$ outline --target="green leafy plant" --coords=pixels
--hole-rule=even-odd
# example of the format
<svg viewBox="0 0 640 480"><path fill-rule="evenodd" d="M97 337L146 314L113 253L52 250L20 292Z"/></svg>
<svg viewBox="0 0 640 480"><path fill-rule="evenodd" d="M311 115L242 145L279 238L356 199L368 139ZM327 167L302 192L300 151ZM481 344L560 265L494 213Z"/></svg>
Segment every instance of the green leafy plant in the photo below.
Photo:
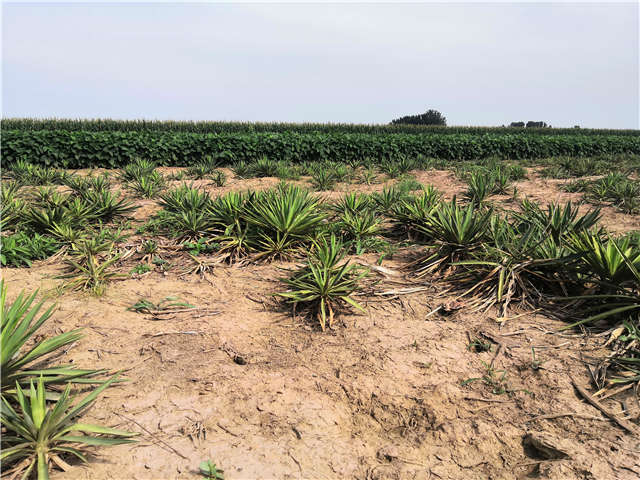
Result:
<svg viewBox="0 0 640 480"><path fill-rule="evenodd" d="M249 178L252 174L252 170L250 165L246 161L241 160L236 163L232 168L234 175L239 178Z"/></svg>
<svg viewBox="0 0 640 480"><path fill-rule="evenodd" d="M146 263L142 263L144 264L139 264L133 267L130 271L131 274L136 274L141 275L150 271L151 271L151 266Z"/></svg>
<svg viewBox="0 0 640 480"><path fill-rule="evenodd" d="M550 203L544 211L539 204L529 201L525 199L522 203L523 214L519 216L523 224L534 224L546 232L557 244L561 244L569 233L588 230L595 226L601 217L600 209L594 209L589 211L583 215L579 215L579 208L570 202L565 205L558 203Z"/></svg>
<svg viewBox="0 0 640 480"><path fill-rule="evenodd" d="M223 470L217 468L216 464L209 460L200 462L199 470L202 475L208 479L213 480L224 480Z"/></svg>
<svg viewBox="0 0 640 480"><path fill-rule="evenodd" d="M37 234L33 234L29 235L24 232L19 232L14 234L0 237L1 248L0 249L0 263L4 266L12 266L19 267L25 265L30 268L32 261L44 259L54 254L60 247L59 243L54 239L50 237Z"/></svg>

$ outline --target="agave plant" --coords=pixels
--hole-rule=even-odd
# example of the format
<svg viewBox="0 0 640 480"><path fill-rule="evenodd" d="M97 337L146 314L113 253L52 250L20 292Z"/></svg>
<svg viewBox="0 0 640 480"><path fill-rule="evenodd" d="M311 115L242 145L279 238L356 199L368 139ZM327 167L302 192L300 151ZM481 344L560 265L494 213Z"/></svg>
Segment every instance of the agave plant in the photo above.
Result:
<svg viewBox="0 0 640 480"><path fill-rule="evenodd" d="M65 225L77 227L82 225L89 220L85 217L80 218L75 216L65 207L53 207L51 208L46 207L42 208L26 209L24 220L29 229L37 233L47 233L54 229L58 225Z"/></svg>
<svg viewBox="0 0 640 480"><path fill-rule="evenodd" d="M44 300L34 304L38 291L26 297L23 291L11 305L6 304L7 287L4 280L0 280L0 307L2 331L1 336L1 380L2 396L15 394L16 383L25 387L31 379L38 378L46 385L61 385L69 382L82 383L97 383L93 377L103 372L99 370L78 369L71 365L44 366L48 359L61 352L63 348L71 345L81 338L80 330L75 330L52 337L33 342L37 337L36 333L53 312L54 305L40 314Z"/></svg>
<svg viewBox="0 0 640 480"><path fill-rule="evenodd" d="M195 188L191 185L183 184L161 195L159 203L166 211L177 213L192 211L201 211L207 209L212 201L206 191Z"/></svg>
<svg viewBox="0 0 640 480"><path fill-rule="evenodd" d="M233 164L232 170L234 174L237 178L249 178L252 174L251 170L251 166L243 160L239 160L234 166Z"/></svg>
<svg viewBox="0 0 640 480"><path fill-rule="evenodd" d="M628 265L632 265L636 269L640 269L640 245L633 241L633 237L629 235L615 239L611 238L603 239L601 234L582 231L577 233L571 233L568 237L568 245L576 254L580 255L581 262L580 266L583 273L596 276L600 282L611 284L616 289L634 279L634 274Z"/></svg>
<svg viewBox="0 0 640 480"><path fill-rule="evenodd" d="M466 206L461 206L454 197L449 203L443 202L438 205L429 221L424 225L418 225L417 230L426 238L435 241L435 251L419 261L418 275L423 275L443 268L454 262L464 260L474 248L478 247L485 238L488 226L493 214L491 209L483 209L471 203Z"/></svg>
<svg viewBox="0 0 640 480"><path fill-rule="evenodd" d="M246 256L250 249L250 240L254 237L250 234L251 228L244 217L246 205L252 202L255 194L248 195L237 192L230 192L225 195L219 197L214 200L208 208L207 213L211 221L212 227L212 231L216 233L215 240L219 245L219 252L221 256L232 262Z"/></svg>
<svg viewBox="0 0 640 480"><path fill-rule="evenodd" d="M600 209L593 209L580 216L578 207L574 207L570 201L565 205L557 203L550 203L544 211L537 203L531 202L525 199L522 203L523 213L520 218L524 224L535 224L546 231L556 243L561 244L569 233L589 230L595 226L601 217Z"/></svg>
<svg viewBox="0 0 640 480"><path fill-rule="evenodd" d="M80 256L78 260L69 259L65 260L70 271L57 277L66 280L64 287L73 290L89 290L95 295L102 295L108 282L119 278L123 278L126 276L109 270L120 258L120 254L112 254L110 250L103 261L98 255L90 253Z"/></svg>
<svg viewBox="0 0 640 480"><path fill-rule="evenodd" d="M542 299L542 295L558 289L563 280L560 275L578 256L558 247L545 233L535 225L531 225L523 232L520 226L512 224L507 219L494 215L491 219L488 228L489 240L470 252L471 258L454 263L456 267L463 267L463 272L452 279L456 287L472 284L461 296L474 295L477 308L488 308L499 303L502 308L502 315L506 316L510 303L515 300L528 306L533 306L534 302Z"/></svg>
<svg viewBox="0 0 640 480"><path fill-rule="evenodd" d="M389 213L395 205L403 199L407 198L406 194L392 187L390 188L385 187L382 192L372 194L372 198L378 210L379 211L384 214Z"/></svg>
<svg viewBox="0 0 640 480"><path fill-rule="evenodd" d="M428 185L420 195L407 199L402 200L392 207L390 214L394 224L394 230L400 230L409 235L412 239L420 236L420 231L424 231L427 225L432 219L435 211L442 199L442 194L431 185Z"/></svg>
<svg viewBox="0 0 640 480"><path fill-rule="evenodd" d="M214 183L217 187L223 187L226 183L226 174L221 170L214 170L211 177Z"/></svg>
<svg viewBox="0 0 640 480"><path fill-rule="evenodd" d="M164 187L166 183L164 177L155 170L148 174L140 176L129 183L130 188L139 195L144 198L154 198Z"/></svg>
<svg viewBox="0 0 640 480"><path fill-rule="evenodd" d="M568 297L564 300L583 302L591 306L583 311L588 316L573 323L563 329L569 329L580 325L604 321L622 323L626 322L633 326L640 325L640 272L636 265L625 253L622 249L625 242L618 242L610 238L608 242L622 259L631 275L629 281L619 286L612 292L609 284L605 285L606 289L604 293L587 294L580 296Z"/></svg>
<svg viewBox="0 0 640 480"><path fill-rule="evenodd" d="M287 185L255 196L248 202L243 217L258 230L255 246L260 252L256 258L287 258L296 253L304 242L309 240L316 232L326 217L319 209L318 200L310 195L307 191L295 186Z"/></svg>
<svg viewBox="0 0 640 480"><path fill-rule="evenodd" d="M131 182L138 181L140 178L149 176L155 171L156 165L152 162L148 160L142 159L136 159L131 163L125 166L122 170L120 174L120 179L124 182Z"/></svg>
<svg viewBox="0 0 640 480"><path fill-rule="evenodd" d="M200 180L205 178L213 172L214 167L201 163L197 163L197 164L189 166L186 171L186 174L193 179Z"/></svg>
<svg viewBox="0 0 640 480"><path fill-rule="evenodd" d="M81 197L90 207L93 217L105 221L110 221L120 217L124 217L139 208L130 201L125 198L121 197L119 192L114 194L108 190L94 189L90 189Z"/></svg>
<svg viewBox="0 0 640 480"><path fill-rule="evenodd" d="M17 181L3 181L0 187L0 191L1 195L0 200L0 231L7 232L5 231L15 229L23 220L24 213L26 208L26 204L23 200L16 197L21 186Z"/></svg>
<svg viewBox="0 0 640 480"><path fill-rule="evenodd" d="M255 177L274 177L276 176L279 164L276 160L263 156L252 163L250 167L252 172Z"/></svg>
<svg viewBox="0 0 640 480"><path fill-rule="evenodd" d="M493 193L495 181L493 176L487 172L483 171L471 172L467 182L468 186L467 190L464 194L464 196L468 201L478 205L483 204L487 197Z"/></svg>
<svg viewBox="0 0 640 480"><path fill-rule="evenodd" d="M353 213L349 211L345 211L341 216L337 224L337 227L351 244L352 248L357 255L364 251L364 243L379 233L381 229L381 220L374 213L369 211L365 212L359 212Z"/></svg>
<svg viewBox="0 0 640 480"><path fill-rule="evenodd" d="M319 191L327 191L333 189L337 181L337 179L334 172L330 170L326 169L319 169L313 173L312 178L312 183L315 189Z"/></svg>
<svg viewBox="0 0 640 480"><path fill-rule="evenodd" d="M23 160L19 160L11 167L11 174L14 179L24 185L48 185L62 182L65 175L62 171L55 169L31 164Z"/></svg>
<svg viewBox="0 0 640 480"><path fill-rule="evenodd" d="M362 213L370 209L372 205L371 197L365 194L361 194L354 192L346 194L330 208L338 213L347 213L355 214Z"/></svg>
<svg viewBox="0 0 640 480"><path fill-rule="evenodd" d="M214 225L207 211L200 211L193 209L173 213L172 211L165 220L173 236L180 241L193 241L211 232Z"/></svg>
<svg viewBox="0 0 640 480"><path fill-rule="evenodd" d="M27 392L17 383L15 384L17 404L15 408L4 396L0 410L1 425L7 431L2 437L2 453L0 454L5 470L15 476L21 474L26 480L35 470L38 480L48 480L49 470L52 464L66 471L70 465L60 456L67 455L73 456L84 462L88 462L83 450L90 446L108 446L135 442L136 433L91 424L79 423L78 418L91 407L99 394L116 380L115 377L95 389L85 397L74 404L75 398L71 396L71 384L67 387L57 400L51 406L47 405L44 379L39 377L35 386L31 380ZM7 464L15 466L9 470L5 468Z"/></svg>
<svg viewBox="0 0 640 480"><path fill-rule="evenodd" d="M330 239L323 238L316 242L313 253L309 256L306 266L291 277L282 281L290 288L285 292L276 293L296 308L297 304L308 307L318 320L323 332L328 322L329 328L333 327L335 312L340 306L345 304L350 305L363 312L364 308L351 298L352 294L358 290L360 280L367 275L367 271L360 271L358 267L347 262L341 262L346 254L343 243L332 234Z"/></svg>
<svg viewBox="0 0 640 480"><path fill-rule="evenodd" d="M59 192L53 187L39 187L34 191L33 198L34 202L49 207L53 208L58 207L63 207L67 205L71 199L68 195L64 195Z"/></svg>

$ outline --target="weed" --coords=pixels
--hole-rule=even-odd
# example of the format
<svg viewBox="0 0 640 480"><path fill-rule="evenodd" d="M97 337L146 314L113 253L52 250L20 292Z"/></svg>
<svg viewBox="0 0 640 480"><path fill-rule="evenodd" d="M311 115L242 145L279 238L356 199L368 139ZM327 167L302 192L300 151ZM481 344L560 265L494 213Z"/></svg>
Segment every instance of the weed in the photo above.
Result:
<svg viewBox="0 0 640 480"><path fill-rule="evenodd" d="M223 470L219 469L211 460L201 461L199 468L200 473L205 477L210 480L224 480Z"/></svg>

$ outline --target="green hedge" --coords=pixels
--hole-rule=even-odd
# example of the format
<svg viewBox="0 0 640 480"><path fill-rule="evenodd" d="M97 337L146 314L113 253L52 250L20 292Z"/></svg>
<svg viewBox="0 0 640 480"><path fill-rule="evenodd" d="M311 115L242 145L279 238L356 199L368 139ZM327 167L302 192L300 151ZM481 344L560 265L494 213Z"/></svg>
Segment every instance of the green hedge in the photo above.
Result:
<svg viewBox="0 0 640 480"><path fill-rule="evenodd" d="M625 153L640 154L640 137L624 136L540 136L514 135L413 135L409 134L387 135L361 134L311 134L289 133L215 134L128 132L44 131L5 131L2 136L2 154L5 167L22 158L33 163L66 168L85 168L94 167L119 168L137 157L151 159L162 165L186 166L200 160L207 154L221 158L227 163L241 159L249 160L264 155L273 158L295 161L312 160L348 160L369 157L378 159L420 155L444 159L475 159L493 156L515 159L561 156L588 156Z"/></svg>
<svg viewBox="0 0 640 480"><path fill-rule="evenodd" d="M567 128L523 128L501 127L472 127L456 126L450 127L413 125L305 123L271 123L192 121L115 120L109 119L86 120L82 119L47 119L12 118L3 120L0 124L2 131L21 130L112 131L184 132L195 133L281 133L289 132L302 133L349 133L390 134L402 133L417 134L473 134L512 135L516 134L537 135L605 135L621 135L640 136L640 130L583 129Z"/></svg>

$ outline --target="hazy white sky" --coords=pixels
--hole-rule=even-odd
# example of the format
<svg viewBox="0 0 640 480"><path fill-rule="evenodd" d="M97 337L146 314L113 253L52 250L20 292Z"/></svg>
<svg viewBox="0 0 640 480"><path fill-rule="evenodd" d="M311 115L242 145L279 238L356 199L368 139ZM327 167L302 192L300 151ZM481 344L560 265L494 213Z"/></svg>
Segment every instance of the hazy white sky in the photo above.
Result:
<svg viewBox="0 0 640 480"><path fill-rule="evenodd" d="M398 116L422 112L431 107L440 110L452 125L501 125L512 121L543 120L555 126L639 128L638 4L495 3L479 4L218 4L116 3L108 4L4 3L2 10L2 110L4 117L89 117L265 121L299 121L385 123Z"/></svg>

